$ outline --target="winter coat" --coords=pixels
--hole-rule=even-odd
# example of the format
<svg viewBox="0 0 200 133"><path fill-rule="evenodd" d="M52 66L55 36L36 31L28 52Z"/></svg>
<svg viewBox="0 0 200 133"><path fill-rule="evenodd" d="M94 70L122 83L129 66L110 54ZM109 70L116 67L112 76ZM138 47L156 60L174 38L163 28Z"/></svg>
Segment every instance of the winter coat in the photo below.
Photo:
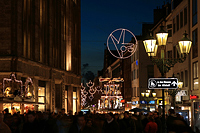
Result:
<svg viewBox="0 0 200 133"><path fill-rule="evenodd" d="M151 121L149 122L148 122L146 126L144 131L146 132L144 133L156 133L158 129L158 127L156 123Z"/></svg>

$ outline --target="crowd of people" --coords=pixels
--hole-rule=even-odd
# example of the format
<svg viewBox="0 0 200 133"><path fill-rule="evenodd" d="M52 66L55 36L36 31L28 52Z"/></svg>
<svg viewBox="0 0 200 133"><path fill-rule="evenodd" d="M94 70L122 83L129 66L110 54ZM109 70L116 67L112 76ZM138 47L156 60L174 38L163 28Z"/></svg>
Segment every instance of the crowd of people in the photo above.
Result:
<svg viewBox="0 0 200 133"><path fill-rule="evenodd" d="M120 114L114 113L116 114L110 113L101 114L95 113L96 114L90 113L84 114L83 112L79 112L72 116L72 112L70 110L69 114L65 114L65 109L62 109L62 111L58 113L50 113L50 111L45 112L29 111L24 114L15 113L12 115L7 111L9 110L4 110L4 112L0 114L0 133L59 133L163 133L162 119L157 111L146 114L141 113L143 112L131 114L126 111ZM169 116L166 116L166 129L167 133L194 133L189 125L184 120L179 114L175 114L175 112L172 108L168 112Z"/></svg>

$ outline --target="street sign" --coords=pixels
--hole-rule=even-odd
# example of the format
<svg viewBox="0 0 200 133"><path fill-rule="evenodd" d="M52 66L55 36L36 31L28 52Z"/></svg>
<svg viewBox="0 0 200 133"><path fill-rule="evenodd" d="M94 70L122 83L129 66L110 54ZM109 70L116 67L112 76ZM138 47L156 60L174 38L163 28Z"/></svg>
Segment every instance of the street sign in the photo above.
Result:
<svg viewBox="0 0 200 133"><path fill-rule="evenodd" d="M148 83L148 88L151 89L177 89L178 87L178 79L176 78L149 78Z"/></svg>

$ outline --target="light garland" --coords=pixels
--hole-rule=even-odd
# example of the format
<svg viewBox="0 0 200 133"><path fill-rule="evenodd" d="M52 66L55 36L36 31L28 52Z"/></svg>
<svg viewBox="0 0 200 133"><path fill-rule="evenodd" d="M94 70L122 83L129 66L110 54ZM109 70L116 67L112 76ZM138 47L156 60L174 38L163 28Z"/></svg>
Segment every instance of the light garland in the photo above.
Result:
<svg viewBox="0 0 200 133"><path fill-rule="evenodd" d="M102 90L102 89L99 85L98 87L97 85L96 90L98 93L103 91Z"/></svg>

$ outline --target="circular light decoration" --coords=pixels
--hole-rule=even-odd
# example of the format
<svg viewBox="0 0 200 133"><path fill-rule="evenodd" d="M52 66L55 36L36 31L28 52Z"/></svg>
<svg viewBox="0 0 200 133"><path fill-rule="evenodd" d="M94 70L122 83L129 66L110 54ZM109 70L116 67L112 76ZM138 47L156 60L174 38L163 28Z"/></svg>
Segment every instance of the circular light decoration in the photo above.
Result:
<svg viewBox="0 0 200 133"><path fill-rule="evenodd" d="M124 59L128 58L134 54L137 48L138 42L134 34L130 31L126 29L120 28L115 30L108 36L107 41L107 47L110 53L115 57L120 59Z"/></svg>

